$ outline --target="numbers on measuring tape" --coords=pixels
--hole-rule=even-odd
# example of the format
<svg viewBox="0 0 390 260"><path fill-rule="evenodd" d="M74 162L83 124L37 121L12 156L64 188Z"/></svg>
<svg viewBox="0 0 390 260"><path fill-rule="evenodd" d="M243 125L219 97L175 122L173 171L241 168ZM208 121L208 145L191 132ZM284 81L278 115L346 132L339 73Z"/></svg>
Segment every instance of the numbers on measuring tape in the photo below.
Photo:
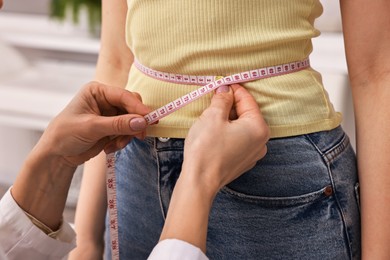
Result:
<svg viewBox="0 0 390 260"><path fill-rule="evenodd" d="M135 67L145 74L155 79L175 83L182 83L196 85L201 85L203 86L155 110L144 116L147 123L152 124L164 117L181 108L193 101L223 85L230 85L236 83L240 83L277 76L298 71L306 68L310 66L309 58L305 60L263 68L248 71L231 75L226 77L216 76L197 76L160 72L142 65L136 58L134 62ZM117 214L115 176L115 154L109 154L106 161L107 167L107 198L110 222L110 233L112 256L112 260L119 260L119 246Z"/></svg>
<svg viewBox="0 0 390 260"><path fill-rule="evenodd" d="M114 159L112 158L108 158L107 161L107 168L112 168L114 165Z"/></svg>
<svg viewBox="0 0 390 260"><path fill-rule="evenodd" d="M170 111L174 110L175 107L173 102L170 103L166 105L168 111Z"/></svg>
<svg viewBox="0 0 390 260"><path fill-rule="evenodd" d="M115 155L116 154L112 153L107 155L106 161L107 171L106 177L107 195L107 204L109 216L109 222L110 236L112 256L112 260L119 260L119 248L118 231L117 216L116 193L116 187L115 182L116 184L115 171Z"/></svg>
<svg viewBox="0 0 390 260"><path fill-rule="evenodd" d="M181 107L182 103L183 103L181 99L178 99L174 101L174 103L177 108L180 107Z"/></svg>
<svg viewBox="0 0 390 260"><path fill-rule="evenodd" d="M162 116L166 114L167 112L165 107L161 107L158 112L160 116Z"/></svg>
<svg viewBox="0 0 390 260"><path fill-rule="evenodd" d="M114 186L114 182L113 178L109 178L108 180L107 178L107 187L108 189L112 189L116 186Z"/></svg>
<svg viewBox="0 0 390 260"><path fill-rule="evenodd" d="M203 94L207 92L207 88L205 86L201 88L200 87L199 91L202 95Z"/></svg>
<svg viewBox="0 0 390 260"><path fill-rule="evenodd" d="M118 241L114 240L111 242L111 249L113 250L117 250L118 248Z"/></svg>
<svg viewBox="0 0 390 260"><path fill-rule="evenodd" d="M117 224L115 219L111 219L113 220L110 220L110 228L116 230L117 228Z"/></svg>
<svg viewBox="0 0 390 260"><path fill-rule="evenodd" d="M110 209L114 209L115 207L115 203L114 199L109 199L108 202L108 206Z"/></svg>

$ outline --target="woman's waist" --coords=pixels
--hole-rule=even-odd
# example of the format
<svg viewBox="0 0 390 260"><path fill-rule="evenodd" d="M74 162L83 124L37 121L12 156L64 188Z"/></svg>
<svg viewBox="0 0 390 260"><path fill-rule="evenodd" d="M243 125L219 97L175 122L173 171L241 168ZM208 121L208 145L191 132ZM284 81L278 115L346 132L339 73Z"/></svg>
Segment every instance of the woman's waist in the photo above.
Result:
<svg viewBox="0 0 390 260"><path fill-rule="evenodd" d="M187 51L180 51L180 48L170 49L162 51L149 50L148 48L141 48L141 50L136 49L132 50L137 59L142 64L150 68L160 71L172 73L198 76L213 75L220 75L225 76L266 67L282 64L286 64L306 59L310 54L312 49L307 47L309 41L305 41L305 44L297 43L284 44L275 48L256 49L250 48L224 49L211 49L209 48L205 49L199 48L191 52Z"/></svg>
<svg viewBox="0 0 390 260"><path fill-rule="evenodd" d="M274 129L275 136L288 136L285 130L281 131L276 129L286 128L294 126L300 131L293 131L292 135L306 131L307 125L311 129L318 128L318 125L329 125L336 126L341 120L340 115L335 112L326 92L320 81L320 75L311 69L307 69L297 72L270 78L244 83L242 85L247 88L254 97L259 105L263 115L270 127ZM143 102L153 110L168 104L185 95L198 89L200 86L167 82L147 76L137 69L133 67L129 76L127 88L131 91L137 92L141 95ZM207 94L188 105L174 112L161 120L159 124L153 127L153 129L166 129L159 131L165 133L175 128L188 129L192 124L209 105L212 94ZM182 137L186 130L180 130L181 135L175 137Z"/></svg>

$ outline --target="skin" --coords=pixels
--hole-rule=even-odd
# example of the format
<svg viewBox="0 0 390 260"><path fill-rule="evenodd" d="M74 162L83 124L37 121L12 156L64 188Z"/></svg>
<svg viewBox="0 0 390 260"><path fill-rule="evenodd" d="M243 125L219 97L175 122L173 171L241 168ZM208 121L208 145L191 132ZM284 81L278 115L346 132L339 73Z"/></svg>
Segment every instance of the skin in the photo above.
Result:
<svg viewBox="0 0 390 260"><path fill-rule="evenodd" d="M102 151L110 153L122 148L134 137L143 138L147 125L143 117L151 110L142 104L140 96L122 89L108 86L97 82L90 82L81 90L61 113L53 119L25 161L11 191L13 197L20 207L53 230L57 230L60 225L70 184L77 166L95 157L100 163L96 169L86 165L90 177L95 169L102 179L106 167L101 163L104 157ZM231 88L226 86L219 88L213 98L210 106L190 130L185 146L185 158L195 155L191 160L184 158L183 171L173 194L172 205L168 212L168 217L161 236L161 240L168 238L181 239L199 247L205 252L208 216L214 198L219 189L253 167L258 160L265 156L267 150L266 145L270 135L269 130L253 97L241 86L235 85ZM118 63L113 54L104 50L111 50L118 42L108 39L113 35L118 35L118 31L113 31L103 25L104 38L102 45L109 45L111 48L102 48L99 58L97 70L97 78L104 82L113 82L123 87L129 67L128 63ZM110 4L105 10L104 17L112 24L122 21L125 16L113 17L112 12L124 6ZM106 195L99 195L95 205L89 201L91 211L104 208L102 200ZM101 178L90 185L105 194ZM78 223L94 224L83 215L78 217ZM86 252L95 259L101 258L102 251ZM199 151L206 151L214 157L212 163ZM176 220L184 217L187 221L175 226ZM235 120L228 119L233 109L236 116ZM111 73L113 69L123 71L120 75ZM233 137L240 134L247 138L240 140ZM82 192L81 198L86 204L86 195ZM73 257L80 257L79 251L75 250ZM127 62L132 60L132 55L128 52ZM235 152L221 153L224 149ZM98 228L97 232L103 234L103 230ZM99 221L104 222L102 214ZM4 3L0 0L0 9ZM102 1L106 7L108 1ZM124 52L118 52L123 58ZM226 149L228 145L235 149ZM123 46L123 41L117 47ZM206 169L205 162L209 165Z"/></svg>
<svg viewBox="0 0 390 260"><path fill-rule="evenodd" d="M142 116L151 111L134 94L120 88L110 87L94 81L85 86L82 90L70 103L50 124L26 160L11 190L12 196L20 207L55 231L59 228L69 187L76 167L103 151L109 153L122 148L134 137L143 133L147 125ZM269 130L253 97L241 86L235 85L231 88L226 86L218 89L209 108L205 110L199 119L190 130L185 146L183 169L173 196L172 205L169 210L167 220L160 239L175 238L189 242L205 251L208 217L216 193L224 186L254 166L267 153L266 143L269 137ZM230 120L229 115L234 107L238 118ZM232 138L241 133L246 138L240 139ZM208 154L214 159L210 162Z"/></svg>
<svg viewBox="0 0 390 260"><path fill-rule="evenodd" d="M104 149L108 152L112 152L125 146L134 136L142 134L147 125L142 116L151 111L138 100L138 96L119 88L106 86L96 82L91 82L84 87L67 106L49 125L36 145L30 153L20 171L11 191L14 198L19 206L54 230L58 229L65 205L67 194L74 172L78 166L98 154ZM134 120L144 127L131 128ZM111 136L117 136L114 140Z"/></svg>
<svg viewBox="0 0 390 260"><path fill-rule="evenodd" d="M100 153L99 155L84 164L83 177L77 207L75 219L75 227L78 239L78 247L70 254L69 259L84 259L89 260L102 259L104 247L105 216L107 200L106 196L105 177L106 170L104 153ZM125 23L127 6L126 1L118 1L102 0L102 11L101 47L97 64L95 80L105 84L118 86L124 88L127 82L128 72L133 61L133 56L126 44L125 39ZM90 216L95 216L92 220Z"/></svg>
<svg viewBox="0 0 390 260"><path fill-rule="evenodd" d="M69 257L70 260L83 259L102 259L104 247L104 240L106 204L105 179L105 154L100 154L84 165L84 170L82 183L77 208L75 222L75 226L78 239L78 247L72 251ZM114 84L124 88L127 82L127 78L128 72L133 60L133 56L126 43L125 38L125 23L127 6L126 1L115 2L107 0L102 0L103 13L103 17L101 41L102 42L97 67L96 80L110 85ZM94 216L93 220L89 216Z"/></svg>
<svg viewBox="0 0 390 260"><path fill-rule="evenodd" d="M390 130L390 46L390 2L385 0L370 1L358 0L340 0L347 59L351 88L353 96L357 139L357 154L360 185L362 236L362 259L390 259L390 249L387 244L390 239L390 196L389 192L390 186L390 138L389 134Z"/></svg>
<svg viewBox="0 0 390 260"><path fill-rule="evenodd" d="M249 93L242 87L238 85L233 85L231 90L227 93L214 96L211 104L191 128L185 141L184 154L184 160L180 176L174 189L167 216L160 240L172 238L186 241L198 247L204 252L206 251L206 243L208 219L213 200L220 189L243 173L254 167L257 161L264 157L267 150L265 145L269 138L269 129L261 115L257 103ZM229 116L233 103L238 119L229 121Z"/></svg>
<svg viewBox="0 0 390 260"><path fill-rule="evenodd" d="M357 154L360 185L362 240L362 259L390 259L390 250L387 245L390 240L390 195L388 191L390 187L390 176L389 172L390 164L390 138L389 134L390 130L390 90L389 86L390 76L390 21L390 2L386 0L369 1L361 0L340 0L345 46L351 87L354 103L354 108L356 127ZM129 50L125 50L126 45L121 45L119 49L111 50L115 64L120 64L119 72L125 67L126 61L120 58L116 51L124 49L124 55L128 55ZM90 227L82 225L83 233L97 235L96 229L102 230L104 223L104 219ZM106 14L116 17L124 17L126 8ZM114 24L106 23L105 26L114 28ZM106 6L110 6L107 0L103 2ZM103 231L99 232L100 239L103 235ZM113 39L123 36L113 35ZM109 45L102 47L108 49ZM121 43L119 38L116 43ZM88 216L88 210L84 213Z"/></svg>

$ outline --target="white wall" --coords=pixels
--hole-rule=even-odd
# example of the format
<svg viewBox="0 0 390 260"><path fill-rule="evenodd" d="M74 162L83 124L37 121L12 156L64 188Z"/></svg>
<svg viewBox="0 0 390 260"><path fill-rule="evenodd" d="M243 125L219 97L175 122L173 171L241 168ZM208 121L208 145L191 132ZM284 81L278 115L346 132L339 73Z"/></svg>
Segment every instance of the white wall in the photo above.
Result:
<svg viewBox="0 0 390 260"><path fill-rule="evenodd" d="M83 84L93 79L99 44L98 39L89 37L88 31L83 28L75 28L71 22L61 24L48 19L47 15L36 15L42 13L46 14L49 0L36 0L32 1L20 0L5 0L5 9L0 12L0 154L0 185L9 185L14 181L19 170L29 151L33 148L50 119L54 116L64 107ZM82 165L76 172L69 194L67 204L74 206L77 199L82 169Z"/></svg>
<svg viewBox="0 0 390 260"><path fill-rule="evenodd" d="M37 14L46 14L49 12L49 8L50 0L5 0L4 2L4 6L1 12L16 12L20 13Z"/></svg>
<svg viewBox="0 0 390 260"><path fill-rule="evenodd" d="M1 125L0 130L0 183L11 184L15 180L16 174L20 168L22 164L24 159L40 137L41 133L40 131L35 131L27 129L12 127Z"/></svg>
<svg viewBox="0 0 390 260"><path fill-rule="evenodd" d="M316 25L321 31L326 32L340 32L342 28L341 21L341 16L340 12L339 1L335 0L320 0L324 8L324 10L322 16L316 21Z"/></svg>

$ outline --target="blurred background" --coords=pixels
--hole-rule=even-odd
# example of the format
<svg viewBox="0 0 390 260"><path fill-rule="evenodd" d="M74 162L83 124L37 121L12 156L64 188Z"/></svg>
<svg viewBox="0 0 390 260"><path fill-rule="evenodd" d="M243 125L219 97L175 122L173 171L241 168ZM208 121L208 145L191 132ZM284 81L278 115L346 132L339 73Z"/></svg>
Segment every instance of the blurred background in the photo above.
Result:
<svg viewBox="0 0 390 260"><path fill-rule="evenodd" d="M100 7L100 0L36 0L32 1L18 0L5 0L4 6L0 13L0 196L15 179L17 173L24 159L35 144L48 123L70 100L82 85L94 78L95 65L99 49ZM72 221L76 203L82 170L82 166L77 170L69 196L65 218ZM69 4L76 1L80 5L73 9Z"/></svg>
<svg viewBox="0 0 390 260"><path fill-rule="evenodd" d="M19 169L25 157L35 144L48 123L68 102L83 84L93 79L99 47L100 9L100 0L74 1L80 4L75 7L69 7L70 0L5 0L4 8L0 13L0 196L14 180ZM323 73L323 79L332 101L337 110L343 113L343 126L349 135L353 144L355 136L351 96L349 90L338 1L323 1L324 9L324 14L316 23L317 27L322 31L322 35L314 40L314 52L311 58L313 68ZM65 219L72 221L82 172L82 165L78 170L71 189Z"/></svg>

